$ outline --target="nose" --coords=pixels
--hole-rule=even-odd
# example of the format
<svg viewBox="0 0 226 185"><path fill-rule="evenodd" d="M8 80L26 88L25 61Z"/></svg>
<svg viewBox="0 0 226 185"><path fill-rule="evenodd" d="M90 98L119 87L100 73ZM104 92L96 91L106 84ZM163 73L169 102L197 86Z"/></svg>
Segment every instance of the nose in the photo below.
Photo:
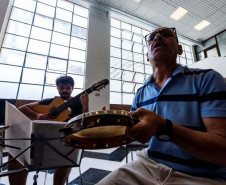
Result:
<svg viewBox="0 0 226 185"><path fill-rule="evenodd" d="M154 38L154 40L159 39L157 40L162 39L162 35L159 33L157 33Z"/></svg>

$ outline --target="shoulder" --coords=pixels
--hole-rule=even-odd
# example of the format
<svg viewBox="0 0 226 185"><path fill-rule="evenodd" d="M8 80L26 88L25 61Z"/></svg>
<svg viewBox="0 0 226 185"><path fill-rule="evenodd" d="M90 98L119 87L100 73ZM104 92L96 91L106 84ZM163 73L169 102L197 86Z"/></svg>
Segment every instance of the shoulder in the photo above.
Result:
<svg viewBox="0 0 226 185"><path fill-rule="evenodd" d="M48 98L46 99L44 99L37 102L41 105L48 105L56 98Z"/></svg>
<svg viewBox="0 0 226 185"><path fill-rule="evenodd" d="M211 69L204 69L192 68L188 68L186 67L184 71L184 75L196 75L196 76L209 74L215 71Z"/></svg>

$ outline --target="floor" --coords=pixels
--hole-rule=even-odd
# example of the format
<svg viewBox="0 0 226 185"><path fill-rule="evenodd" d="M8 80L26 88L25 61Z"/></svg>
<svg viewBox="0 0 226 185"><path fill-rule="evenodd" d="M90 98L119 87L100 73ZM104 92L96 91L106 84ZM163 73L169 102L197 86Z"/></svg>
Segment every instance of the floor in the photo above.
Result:
<svg viewBox="0 0 226 185"><path fill-rule="evenodd" d="M101 150L85 150L80 166L82 175L83 185L92 185L97 183L98 182L112 171L118 168L122 165L126 163L126 150L124 146L121 147ZM47 171L42 171L38 173L38 176L37 185L52 185L53 180L53 176L54 170L49 170ZM81 184L79 176L79 171L77 167L73 168L70 174L68 182L69 185ZM30 172L27 179L27 185L33 185L33 178L35 174L35 172ZM1 177L0 181L0 185L9 185L8 177L6 175L5 177ZM128 153L128 160L131 161L131 153ZM7 158L6 155L3 159L3 163L7 161ZM137 159L134 151L133 154L133 159ZM4 169L2 170L6 170L8 169Z"/></svg>

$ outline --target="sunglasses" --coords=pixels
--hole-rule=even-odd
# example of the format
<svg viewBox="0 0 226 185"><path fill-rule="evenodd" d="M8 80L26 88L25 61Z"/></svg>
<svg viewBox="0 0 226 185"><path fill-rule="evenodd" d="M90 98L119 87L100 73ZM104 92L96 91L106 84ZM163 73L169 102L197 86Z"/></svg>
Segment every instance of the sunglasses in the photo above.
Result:
<svg viewBox="0 0 226 185"><path fill-rule="evenodd" d="M155 38L158 33L162 36L165 37L176 37L177 41L178 44L178 37L177 39L176 29L174 28L166 28L164 29L163 29L159 31L155 31L150 33L145 36L145 40L147 45L149 45L149 42L152 42Z"/></svg>

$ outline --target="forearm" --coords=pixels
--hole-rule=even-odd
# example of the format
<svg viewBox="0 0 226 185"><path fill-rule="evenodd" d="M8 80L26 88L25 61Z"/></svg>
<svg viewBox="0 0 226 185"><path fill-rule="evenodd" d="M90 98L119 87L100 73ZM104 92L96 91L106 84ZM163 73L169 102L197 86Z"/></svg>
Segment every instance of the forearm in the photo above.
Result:
<svg viewBox="0 0 226 185"><path fill-rule="evenodd" d="M176 124L173 124L174 133L174 137L172 140L172 142L182 148L189 153L194 156L200 159L204 160L217 164L221 166L226 166L226 138L220 135L213 133L204 132L196 131L186 128Z"/></svg>
<svg viewBox="0 0 226 185"><path fill-rule="evenodd" d="M18 108L18 109L27 116L32 119L37 119L37 113L34 111L29 107L25 105L22 106Z"/></svg>
<svg viewBox="0 0 226 185"><path fill-rule="evenodd" d="M89 109L88 104L87 106L83 106L82 109L82 113L85 113L89 111Z"/></svg>

